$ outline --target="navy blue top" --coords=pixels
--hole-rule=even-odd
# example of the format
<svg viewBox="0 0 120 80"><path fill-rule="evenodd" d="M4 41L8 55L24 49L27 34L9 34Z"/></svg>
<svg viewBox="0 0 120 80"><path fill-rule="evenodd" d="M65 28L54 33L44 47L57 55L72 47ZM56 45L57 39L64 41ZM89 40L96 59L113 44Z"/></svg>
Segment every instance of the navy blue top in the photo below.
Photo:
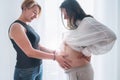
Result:
<svg viewBox="0 0 120 80"><path fill-rule="evenodd" d="M13 39L10 39L13 45L13 46L17 53L17 57L16 68L21 68L25 69L26 68L30 68L38 66L42 63L42 60L40 59L31 58L25 55L25 54L15 42ZM26 30L26 34L31 44L34 49L38 49L38 46L40 39L39 35L35 32L33 28L25 23L19 20L17 20L12 23L18 23L22 25Z"/></svg>

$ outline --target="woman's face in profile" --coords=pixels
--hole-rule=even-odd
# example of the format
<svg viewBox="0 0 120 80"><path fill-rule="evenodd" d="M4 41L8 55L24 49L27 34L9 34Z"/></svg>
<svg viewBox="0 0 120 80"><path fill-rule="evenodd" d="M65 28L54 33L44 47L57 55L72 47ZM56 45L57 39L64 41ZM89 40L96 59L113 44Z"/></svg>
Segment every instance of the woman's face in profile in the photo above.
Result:
<svg viewBox="0 0 120 80"><path fill-rule="evenodd" d="M29 9L26 8L24 16L28 22L31 22L33 19L38 18L39 13L40 11L38 7L39 6L35 6Z"/></svg>
<svg viewBox="0 0 120 80"><path fill-rule="evenodd" d="M68 20L70 18L68 16L65 8L61 8L61 12L63 16L63 18Z"/></svg>

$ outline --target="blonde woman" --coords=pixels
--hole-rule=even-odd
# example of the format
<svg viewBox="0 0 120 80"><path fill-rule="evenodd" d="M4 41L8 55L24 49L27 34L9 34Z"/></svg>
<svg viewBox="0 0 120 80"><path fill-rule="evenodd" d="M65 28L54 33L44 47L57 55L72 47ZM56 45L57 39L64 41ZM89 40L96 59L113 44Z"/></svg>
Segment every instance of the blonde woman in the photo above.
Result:
<svg viewBox="0 0 120 80"><path fill-rule="evenodd" d="M68 60L64 59L62 55L55 55L55 52L53 50L49 50L39 44L40 38L40 37L35 31L29 24L32 20L38 17L41 12L41 8L39 4L34 0L24 0L24 1L21 6L22 12L18 19L15 20L11 25L9 29L9 37L13 46L17 53L17 60L15 68L14 76L14 80L42 80L42 60L40 59L46 59L55 60L62 66L70 67L69 66L71 65L67 64Z"/></svg>

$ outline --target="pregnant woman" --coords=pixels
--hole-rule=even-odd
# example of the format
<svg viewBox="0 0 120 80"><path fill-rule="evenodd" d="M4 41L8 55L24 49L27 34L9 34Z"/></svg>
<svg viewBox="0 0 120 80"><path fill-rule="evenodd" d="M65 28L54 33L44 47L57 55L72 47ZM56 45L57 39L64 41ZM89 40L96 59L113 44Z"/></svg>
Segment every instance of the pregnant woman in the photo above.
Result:
<svg viewBox="0 0 120 80"><path fill-rule="evenodd" d="M114 32L104 25L96 20L93 16L89 15L88 16L80 6L76 0L64 0L64 2L60 5L61 15L63 23L63 24L67 29L63 36L63 40L60 51L65 53L69 56L64 56L65 58L70 60L71 61L70 63L72 67L70 69L66 67L62 67L64 68L66 73L68 77L68 80L93 80L94 78L94 74L93 69L90 63L91 56L92 54L97 55L106 53L111 50L114 44L116 39L116 34L115 36ZM67 26L65 26L65 22L64 20L68 21L67 22Z"/></svg>

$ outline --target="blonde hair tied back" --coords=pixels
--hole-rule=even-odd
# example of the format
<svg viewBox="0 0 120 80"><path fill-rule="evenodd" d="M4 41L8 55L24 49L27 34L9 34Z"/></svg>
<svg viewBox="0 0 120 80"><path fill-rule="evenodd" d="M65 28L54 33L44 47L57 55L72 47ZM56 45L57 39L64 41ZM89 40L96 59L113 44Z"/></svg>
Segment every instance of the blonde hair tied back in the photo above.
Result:
<svg viewBox="0 0 120 80"><path fill-rule="evenodd" d="M24 0L21 6L21 9L24 10L24 8L28 8L29 9L35 6L38 6L40 11L41 11L41 6L34 0Z"/></svg>

